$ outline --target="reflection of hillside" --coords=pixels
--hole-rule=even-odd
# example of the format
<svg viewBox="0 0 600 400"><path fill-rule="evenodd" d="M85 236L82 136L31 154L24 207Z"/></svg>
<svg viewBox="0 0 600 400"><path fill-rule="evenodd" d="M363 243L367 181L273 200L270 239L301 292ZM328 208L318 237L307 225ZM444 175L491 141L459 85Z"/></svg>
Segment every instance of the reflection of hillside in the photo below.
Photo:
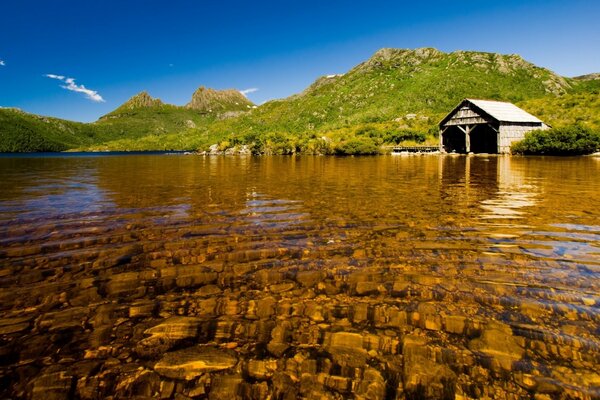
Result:
<svg viewBox="0 0 600 400"><path fill-rule="evenodd" d="M216 208L228 211L241 210L246 207L248 193L260 193L273 200L283 199L302 202L323 218L352 218L377 209L381 215L411 212L416 213L434 194L439 184L438 160L433 157L400 159L395 157L362 158L310 157L241 157L130 156L114 158L110 157L96 160L98 184L120 208L149 208L187 205L192 213L199 211L209 211ZM412 194L408 199L404 194L408 192ZM419 182L418 188L414 186L415 180Z"/></svg>
<svg viewBox="0 0 600 400"><path fill-rule="evenodd" d="M254 180L258 190L274 198L302 200L313 216L331 223L337 221L342 224L363 223L403 223L407 214L420 214L438 188L438 160L433 157L365 157L349 158L327 157L301 157L281 158L273 157L262 160L257 166L258 178Z"/></svg>
<svg viewBox="0 0 600 400"><path fill-rule="evenodd" d="M68 158L52 157L54 158L30 157L20 157L8 158L0 157L0 200L15 200L27 196L43 196L48 193L38 190L39 184L67 182L75 176L89 174L89 164L84 162ZM59 186L55 184L55 189Z"/></svg>
<svg viewBox="0 0 600 400"><path fill-rule="evenodd" d="M247 190L247 171L249 159L242 157L229 158L221 157L167 156L129 156L125 157L107 157L97 161L98 183L120 208L147 208L180 206L184 205L193 209L202 210L217 204L221 207L238 209L244 206L244 197Z"/></svg>
<svg viewBox="0 0 600 400"><path fill-rule="evenodd" d="M28 219L60 217L74 213L87 213L100 211L100 205L104 200L104 194L96 185L96 174L94 160L86 158L62 157L32 157L0 158L0 200L3 219L11 219L13 215L17 215L21 219Z"/></svg>

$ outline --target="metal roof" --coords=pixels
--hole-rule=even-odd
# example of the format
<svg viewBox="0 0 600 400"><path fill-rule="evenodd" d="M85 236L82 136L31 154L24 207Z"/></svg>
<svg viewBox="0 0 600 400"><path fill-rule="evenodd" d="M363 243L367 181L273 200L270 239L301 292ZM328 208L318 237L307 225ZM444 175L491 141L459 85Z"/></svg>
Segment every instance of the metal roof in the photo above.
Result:
<svg viewBox="0 0 600 400"><path fill-rule="evenodd" d="M470 99L465 99L489 115L500 122L542 123L542 121L513 104L512 103L488 100Z"/></svg>

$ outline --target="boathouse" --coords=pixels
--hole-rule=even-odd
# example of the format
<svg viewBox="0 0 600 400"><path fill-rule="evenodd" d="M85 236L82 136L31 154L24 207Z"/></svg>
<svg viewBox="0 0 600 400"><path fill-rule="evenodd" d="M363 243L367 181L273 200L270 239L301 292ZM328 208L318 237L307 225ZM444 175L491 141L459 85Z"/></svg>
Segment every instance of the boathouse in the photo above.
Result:
<svg viewBox="0 0 600 400"><path fill-rule="evenodd" d="M510 147L512 143L523 139L526 132L533 130L548 129L547 125L537 118L511 103L497 101L470 99L465 99L439 123L440 135L440 152L473 153L510 153Z"/></svg>

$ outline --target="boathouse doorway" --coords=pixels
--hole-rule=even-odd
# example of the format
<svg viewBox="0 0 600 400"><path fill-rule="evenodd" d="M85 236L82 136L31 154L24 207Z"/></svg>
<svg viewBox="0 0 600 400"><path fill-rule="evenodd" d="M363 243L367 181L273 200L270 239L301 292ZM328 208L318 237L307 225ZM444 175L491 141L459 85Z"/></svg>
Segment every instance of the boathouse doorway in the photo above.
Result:
<svg viewBox="0 0 600 400"><path fill-rule="evenodd" d="M498 152L498 146L497 139L498 135L497 131L489 125L485 125L475 125L471 130L469 135L470 137L470 148L471 152L476 153L489 153L494 154Z"/></svg>
<svg viewBox="0 0 600 400"><path fill-rule="evenodd" d="M465 134L456 126L452 126L447 129L441 137L442 145L446 152L453 153L466 153L466 141Z"/></svg>

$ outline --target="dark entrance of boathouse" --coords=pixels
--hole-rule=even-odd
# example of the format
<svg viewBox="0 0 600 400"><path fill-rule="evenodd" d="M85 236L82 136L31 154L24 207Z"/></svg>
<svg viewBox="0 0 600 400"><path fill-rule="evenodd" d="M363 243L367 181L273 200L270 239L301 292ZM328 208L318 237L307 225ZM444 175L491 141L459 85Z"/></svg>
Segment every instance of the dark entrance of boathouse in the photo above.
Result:
<svg viewBox="0 0 600 400"><path fill-rule="evenodd" d="M440 151L448 153L510 153L510 145L514 142L523 139L526 132L536 129L545 129L549 128L541 120L510 103L486 100L465 99L439 123L440 135Z"/></svg>

